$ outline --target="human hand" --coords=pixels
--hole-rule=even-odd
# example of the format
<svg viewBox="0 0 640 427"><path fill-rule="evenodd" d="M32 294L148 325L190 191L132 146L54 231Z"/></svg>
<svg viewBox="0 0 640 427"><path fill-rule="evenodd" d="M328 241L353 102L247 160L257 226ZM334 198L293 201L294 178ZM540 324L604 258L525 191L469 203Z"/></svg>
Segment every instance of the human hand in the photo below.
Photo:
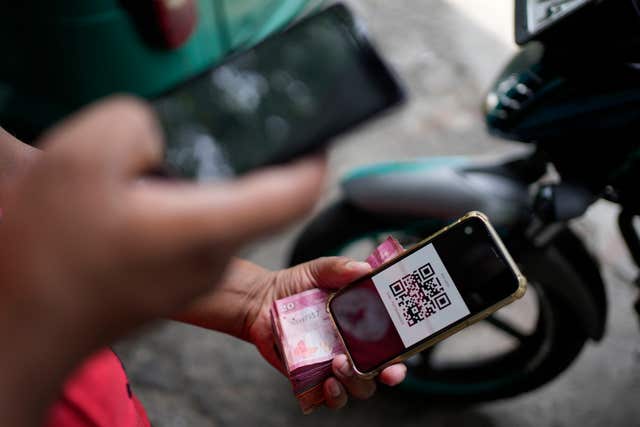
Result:
<svg viewBox="0 0 640 427"><path fill-rule="evenodd" d="M49 132L39 144L43 151L29 162L25 169L2 180L0 193L3 216L0 228L0 338L5 347L13 350L0 358L6 371L17 365L16 383L22 381L25 388L32 384L22 376L26 370L40 388L61 369L69 369L91 350L109 342L148 320L171 314L211 288L219 279L231 255L244 243L278 228L307 212L319 195L324 175L324 160L320 158L307 159L285 166L267 169L227 183L198 184L147 178L146 173L158 167L162 160L162 138L149 108L142 102L125 98L115 98L89 107ZM30 393L21 386L12 391L17 397Z"/></svg>
<svg viewBox="0 0 640 427"><path fill-rule="evenodd" d="M333 290L339 289L370 271L371 267L366 263L353 261L343 257L325 257L290 268L270 273L265 273L263 283L255 282L245 319L243 335L245 339L255 344L264 358L281 372L285 373L282 362L275 349L276 345L270 318L270 308L273 301L317 287ZM357 399L366 399L372 396L376 389L376 380L365 380L356 376L346 355L339 355L334 358L332 366L335 377L327 379L323 386L324 395L327 406L331 408L339 408L347 404L348 394ZM377 378L380 382L390 386L396 385L403 381L406 374L406 367L402 364L396 364L383 370Z"/></svg>

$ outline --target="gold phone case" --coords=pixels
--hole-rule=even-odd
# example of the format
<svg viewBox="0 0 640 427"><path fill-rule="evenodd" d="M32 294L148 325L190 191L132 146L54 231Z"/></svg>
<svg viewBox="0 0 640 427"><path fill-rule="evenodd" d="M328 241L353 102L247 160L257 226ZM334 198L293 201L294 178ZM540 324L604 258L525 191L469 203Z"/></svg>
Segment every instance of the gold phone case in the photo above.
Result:
<svg viewBox="0 0 640 427"><path fill-rule="evenodd" d="M365 379L373 378L388 366L401 362L447 338L467 327L487 317L501 308L520 298L525 294L527 281L510 255L501 239L489 221L488 217L484 213L477 211L472 211L430 236L403 252L402 256L406 256L415 251L439 235L462 222L471 218L480 219L487 227L491 236L518 280L518 288L513 294L448 330L436 335L419 346L404 353L386 363L372 371L362 372L355 367L352 357L340 333L332 313L329 309L329 305L334 297L340 294L342 290L330 295L327 302L327 311L341 341L356 375ZM384 269L395 261L395 257L376 268L367 276L371 277Z"/></svg>

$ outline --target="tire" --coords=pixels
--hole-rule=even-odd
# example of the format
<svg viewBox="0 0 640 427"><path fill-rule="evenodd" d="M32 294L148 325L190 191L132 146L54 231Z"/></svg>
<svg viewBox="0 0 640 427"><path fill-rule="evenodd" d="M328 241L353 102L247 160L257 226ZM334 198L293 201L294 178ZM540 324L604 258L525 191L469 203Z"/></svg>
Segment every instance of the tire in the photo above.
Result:
<svg viewBox="0 0 640 427"><path fill-rule="evenodd" d="M422 353L418 360L408 360L408 378L398 390L417 396L427 396L431 399L473 402L487 401L514 396L538 387L550 381L564 371L577 357L588 337L585 332L575 326L578 322L573 314L549 289L554 286L560 286L567 280L578 280L578 276L562 249L563 245L555 245L553 243L543 250L533 250L519 257L523 261L520 267L528 279L537 302L537 310L532 328L527 334L517 334L515 329L509 331L516 339L515 347L501 354L437 366L432 361L432 355L455 336ZM292 265L322 256L339 254L352 242L362 240L378 233L401 232L403 236L412 235L416 241L431 234L451 221L445 220L419 220L415 218L385 218L367 213L342 200L321 212L303 231L297 241L290 259ZM498 326L501 333L508 329L496 314L482 323L486 329Z"/></svg>

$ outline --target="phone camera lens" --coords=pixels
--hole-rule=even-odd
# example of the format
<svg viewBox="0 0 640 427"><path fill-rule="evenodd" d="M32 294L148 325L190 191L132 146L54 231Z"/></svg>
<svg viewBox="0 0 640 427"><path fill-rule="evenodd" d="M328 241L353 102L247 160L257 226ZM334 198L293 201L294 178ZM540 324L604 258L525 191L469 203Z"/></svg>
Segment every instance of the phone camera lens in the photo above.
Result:
<svg viewBox="0 0 640 427"><path fill-rule="evenodd" d="M473 228L470 226L466 226L464 229L464 233L467 235L471 235L473 232Z"/></svg>

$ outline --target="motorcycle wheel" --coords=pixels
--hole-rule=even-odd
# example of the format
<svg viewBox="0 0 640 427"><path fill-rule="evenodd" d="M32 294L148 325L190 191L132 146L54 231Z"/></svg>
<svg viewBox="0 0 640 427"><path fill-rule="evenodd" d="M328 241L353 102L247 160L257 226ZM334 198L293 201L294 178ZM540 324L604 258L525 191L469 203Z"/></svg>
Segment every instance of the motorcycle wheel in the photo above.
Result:
<svg viewBox="0 0 640 427"><path fill-rule="evenodd" d="M520 267L530 284L525 297L493 315L407 361L408 377L399 389L412 394L426 396L432 399L474 402L493 400L517 395L543 385L563 372L579 354L587 338L587 334L576 326L575 316L549 289L576 277L568 277L574 270L563 254L562 246L552 244L545 248L519 257L522 261ZM290 260L291 265L328 255L345 255L362 259L391 233L406 247L423 239L451 221L439 220L418 220L414 218L388 218L365 212L342 200L327 208L312 220L298 238Z"/></svg>

